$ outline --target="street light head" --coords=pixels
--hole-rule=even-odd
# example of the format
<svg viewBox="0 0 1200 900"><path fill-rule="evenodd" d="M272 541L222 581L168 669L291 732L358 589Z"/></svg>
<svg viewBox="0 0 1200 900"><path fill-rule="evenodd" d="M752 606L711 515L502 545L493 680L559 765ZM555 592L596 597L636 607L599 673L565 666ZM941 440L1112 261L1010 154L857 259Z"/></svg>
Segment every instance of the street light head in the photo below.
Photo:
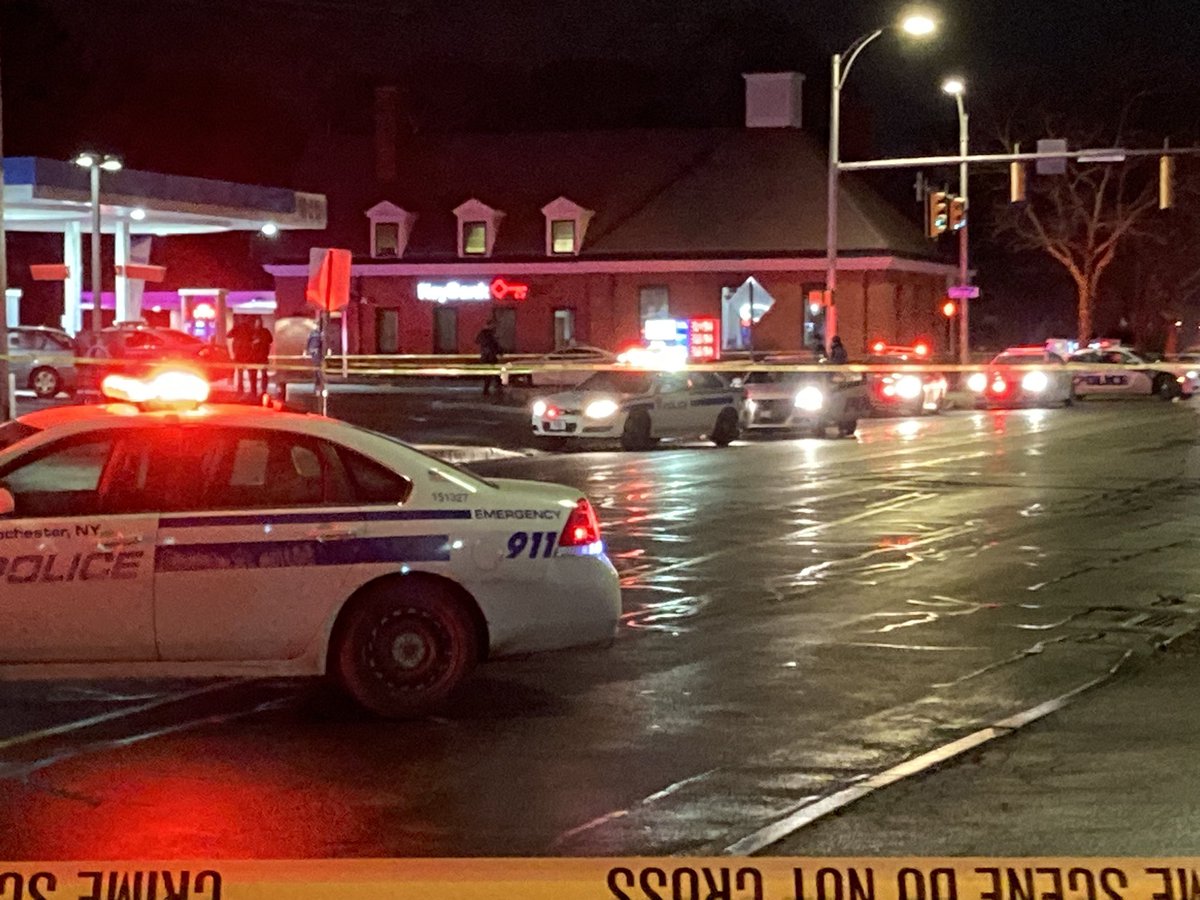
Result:
<svg viewBox="0 0 1200 900"><path fill-rule="evenodd" d="M130 213L130 218L136 221L141 221L145 219L147 214L145 209L138 207L140 208L134 208Z"/></svg>
<svg viewBox="0 0 1200 900"><path fill-rule="evenodd" d="M99 162L99 158L96 154L88 152L82 152L73 160L74 164L86 168L91 168Z"/></svg>
<svg viewBox="0 0 1200 900"><path fill-rule="evenodd" d="M260 229L261 234L267 237L275 237L278 233L278 226L273 222L267 222Z"/></svg>
<svg viewBox="0 0 1200 900"><path fill-rule="evenodd" d="M937 20L927 12L911 12L903 17L900 23L901 30L908 35L916 37L927 37L933 35L938 29Z"/></svg>
<svg viewBox="0 0 1200 900"><path fill-rule="evenodd" d="M959 96L964 94L966 89L966 85L963 78L955 76L945 78L942 84L942 90L947 94L953 96Z"/></svg>
<svg viewBox="0 0 1200 900"><path fill-rule="evenodd" d="M105 171L112 172L122 170L123 164L120 158L110 155L106 155L100 164L100 168Z"/></svg>

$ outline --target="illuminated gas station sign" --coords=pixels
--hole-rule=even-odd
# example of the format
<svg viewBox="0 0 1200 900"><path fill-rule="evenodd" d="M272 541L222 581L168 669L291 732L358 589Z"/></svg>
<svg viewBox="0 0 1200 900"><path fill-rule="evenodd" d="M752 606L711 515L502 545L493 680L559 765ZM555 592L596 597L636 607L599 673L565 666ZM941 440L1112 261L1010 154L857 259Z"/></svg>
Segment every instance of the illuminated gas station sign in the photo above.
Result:
<svg viewBox="0 0 1200 900"><path fill-rule="evenodd" d="M456 280L447 282L434 282L422 281L417 283L417 296L419 300L440 303L470 301L509 300L522 301L528 298L529 284L509 281L503 278L498 277L488 281L483 280L462 282Z"/></svg>

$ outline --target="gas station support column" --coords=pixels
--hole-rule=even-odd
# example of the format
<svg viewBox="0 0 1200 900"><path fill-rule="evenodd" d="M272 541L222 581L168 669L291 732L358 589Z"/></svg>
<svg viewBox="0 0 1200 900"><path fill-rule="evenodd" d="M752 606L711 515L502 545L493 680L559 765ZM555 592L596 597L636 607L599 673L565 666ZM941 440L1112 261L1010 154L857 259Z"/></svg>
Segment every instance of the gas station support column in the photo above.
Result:
<svg viewBox="0 0 1200 900"><path fill-rule="evenodd" d="M227 318L228 314L227 293L226 289L219 289L214 292L214 304L216 315L214 335L214 342L221 347L227 347Z"/></svg>
<svg viewBox="0 0 1200 900"><path fill-rule="evenodd" d="M115 280L115 313L116 321L134 321L143 317L141 309L131 309L130 279L126 273L130 260L130 229L128 221L119 218L115 223L114 232L114 264L118 271Z"/></svg>
<svg viewBox="0 0 1200 900"><path fill-rule="evenodd" d="M81 331L82 319L83 256L82 243L82 230L80 222L68 222L64 232L63 261L67 268L66 277L63 284L64 290L64 312L61 322L63 329L74 335Z"/></svg>

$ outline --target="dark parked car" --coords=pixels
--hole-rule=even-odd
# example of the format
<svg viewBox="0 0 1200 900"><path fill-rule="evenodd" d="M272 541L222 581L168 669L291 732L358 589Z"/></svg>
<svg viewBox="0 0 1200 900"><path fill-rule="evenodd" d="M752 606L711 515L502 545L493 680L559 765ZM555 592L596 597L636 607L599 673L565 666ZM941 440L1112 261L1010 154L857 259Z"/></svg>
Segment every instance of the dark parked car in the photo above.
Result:
<svg viewBox="0 0 1200 900"><path fill-rule="evenodd" d="M96 364L82 366L81 381L94 388L108 373L143 374L166 363L178 362L203 371L210 382L226 380L232 376L231 357L225 348L202 340L185 332L139 324L123 324L101 330L98 340L81 351L80 356L97 360Z"/></svg>

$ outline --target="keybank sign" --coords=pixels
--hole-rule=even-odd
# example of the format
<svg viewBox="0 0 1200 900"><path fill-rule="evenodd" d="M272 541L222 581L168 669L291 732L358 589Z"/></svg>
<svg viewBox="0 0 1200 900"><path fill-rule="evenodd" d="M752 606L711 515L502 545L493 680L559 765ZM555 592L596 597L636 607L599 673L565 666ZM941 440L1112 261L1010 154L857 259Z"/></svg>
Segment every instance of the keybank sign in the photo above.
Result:
<svg viewBox="0 0 1200 900"><path fill-rule="evenodd" d="M491 281L457 282L430 282L422 281L417 283L417 299L424 301L443 303L454 301L526 300L529 290L528 284L509 282L502 278L496 278Z"/></svg>

